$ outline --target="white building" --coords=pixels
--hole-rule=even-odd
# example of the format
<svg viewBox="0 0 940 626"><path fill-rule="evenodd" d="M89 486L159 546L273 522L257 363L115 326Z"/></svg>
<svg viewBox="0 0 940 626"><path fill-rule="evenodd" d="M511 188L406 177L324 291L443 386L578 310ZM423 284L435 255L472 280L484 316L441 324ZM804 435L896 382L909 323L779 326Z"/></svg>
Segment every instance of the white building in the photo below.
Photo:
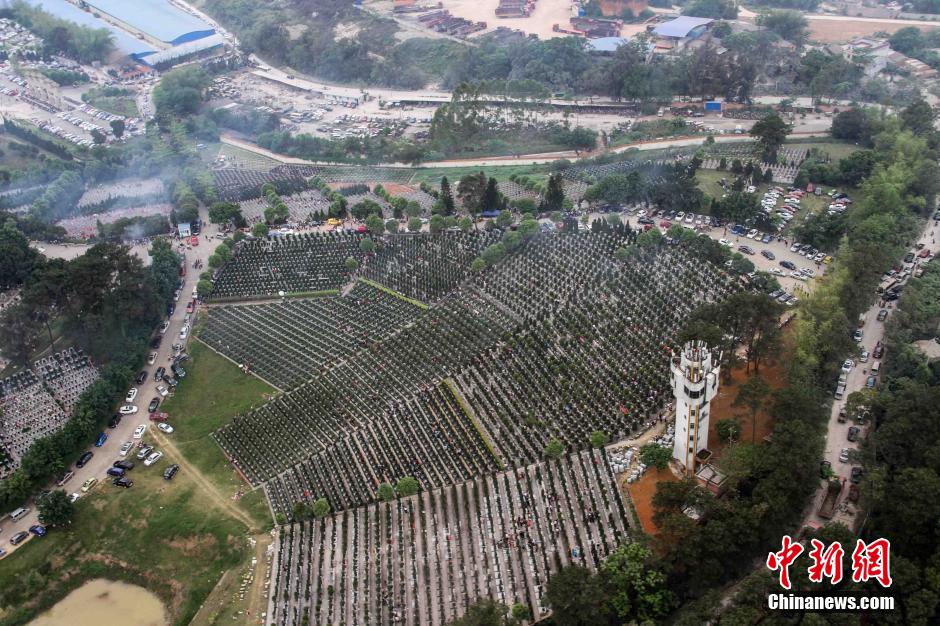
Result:
<svg viewBox="0 0 940 626"><path fill-rule="evenodd" d="M710 403L716 397L718 389L719 365L720 353L710 351L703 342L694 341L684 345L678 355L674 355L671 364L671 370L676 409L675 436L673 448L673 459L691 476L696 470L696 454L708 448L709 415Z"/></svg>

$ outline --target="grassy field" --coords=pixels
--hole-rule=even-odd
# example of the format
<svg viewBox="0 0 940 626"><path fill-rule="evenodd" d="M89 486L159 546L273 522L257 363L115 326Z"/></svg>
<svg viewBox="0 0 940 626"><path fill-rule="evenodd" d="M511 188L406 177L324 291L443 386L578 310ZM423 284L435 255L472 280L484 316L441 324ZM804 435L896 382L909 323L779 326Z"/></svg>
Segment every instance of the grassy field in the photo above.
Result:
<svg viewBox="0 0 940 626"><path fill-rule="evenodd" d="M69 529L53 529L46 538L34 538L1 562L0 572L0 626L22 625L88 579L101 577L138 584L156 593L165 604L174 624L187 625L225 572L234 569L237 581L250 558L249 536L271 529L273 522L262 491L248 491L209 434L236 414L258 405L274 390L254 377L245 376L237 367L198 342L192 343L186 378L180 383L177 394L163 405L177 431L167 437L151 431L145 440L155 441L166 456L152 468L139 464L128 476L136 483L132 489L118 489L105 480L78 501L75 521ZM163 481L163 469L173 462L184 465L173 481Z"/></svg>
<svg viewBox="0 0 940 626"><path fill-rule="evenodd" d="M816 142L801 141L785 143L787 147L799 149L801 148L809 150L814 148L829 155L835 162L862 148L856 145L831 139L822 141Z"/></svg>
<svg viewBox="0 0 940 626"><path fill-rule="evenodd" d="M476 174L482 170L487 176L495 178L499 181L504 181L514 174L519 175L527 175L531 178L542 179L546 180L551 169L549 165L508 165L504 166L470 167L428 168L419 167L415 169L411 184L419 184L423 182L434 184L439 183L442 176L447 176L453 187L463 175Z"/></svg>

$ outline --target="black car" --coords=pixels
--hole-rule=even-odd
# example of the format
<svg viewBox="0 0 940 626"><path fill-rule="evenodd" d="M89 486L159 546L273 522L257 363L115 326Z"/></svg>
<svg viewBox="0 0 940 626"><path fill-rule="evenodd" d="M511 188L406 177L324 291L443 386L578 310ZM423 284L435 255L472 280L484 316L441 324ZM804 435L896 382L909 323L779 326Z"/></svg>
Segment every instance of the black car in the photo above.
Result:
<svg viewBox="0 0 940 626"><path fill-rule="evenodd" d="M116 468L122 469L126 471L132 470L136 465L131 461L123 460L119 460L114 462L112 466Z"/></svg>
<svg viewBox="0 0 940 626"><path fill-rule="evenodd" d="M151 340L150 345L151 349L158 349L162 343L162 335L157 335Z"/></svg>
<svg viewBox="0 0 940 626"><path fill-rule="evenodd" d="M186 371L178 364L174 363L171 367L171 369L176 377L180 378L184 378L186 375Z"/></svg>
<svg viewBox="0 0 940 626"><path fill-rule="evenodd" d="M168 304L167 311L167 315L170 316L175 312L175 303L172 302Z"/></svg>
<svg viewBox="0 0 940 626"><path fill-rule="evenodd" d="M852 484L858 484L861 480L863 473L862 467L853 467L851 471L851 477L850 479Z"/></svg>
<svg viewBox="0 0 940 626"><path fill-rule="evenodd" d="M112 429L116 428L121 422L122 418L122 414L117 413L112 416L113 417L109 420L108 427Z"/></svg>
<svg viewBox="0 0 940 626"><path fill-rule="evenodd" d="M156 411L160 403L160 399L157 397L153 397L148 406L148 412L152 413Z"/></svg>
<svg viewBox="0 0 940 626"><path fill-rule="evenodd" d="M769 260L775 260L775 254L768 250L762 250L760 254Z"/></svg>
<svg viewBox="0 0 940 626"><path fill-rule="evenodd" d="M888 311L885 309L881 309L883 310L880 310L877 316L877 320L882 323L888 316Z"/></svg>
<svg viewBox="0 0 940 626"><path fill-rule="evenodd" d="M175 388L178 384L178 380L171 376L164 374L162 380L168 385Z"/></svg>
<svg viewBox="0 0 940 626"><path fill-rule="evenodd" d="M904 263L912 263L915 257L914 253L912 252L907 253L904 258Z"/></svg>
<svg viewBox="0 0 940 626"><path fill-rule="evenodd" d="M155 382L159 382L164 376L165 372L165 368L161 366L156 369L154 376L154 380Z"/></svg>
<svg viewBox="0 0 940 626"><path fill-rule="evenodd" d="M81 468L85 466L91 459L95 454L91 451L87 451L82 454L76 463L76 467Z"/></svg>
<svg viewBox="0 0 940 626"><path fill-rule="evenodd" d="M789 261L785 260L779 262L780 266L792 271L795 271L797 268L795 264Z"/></svg>
<svg viewBox="0 0 940 626"><path fill-rule="evenodd" d="M881 359L884 353L884 349L883 344L879 341L876 345L873 352L873 357L877 359Z"/></svg>
<svg viewBox="0 0 940 626"><path fill-rule="evenodd" d="M852 442L856 441L858 437L859 428L855 426L851 426L848 430L847 439Z"/></svg>
<svg viewBox="0 0 940 626"><path fill-rule="evenodd" d="M744 245L743 245L739 247L739 251L742 253L746 254L751 255L755 254L754 250L748 246Z"/></svg>
<svg viewBox="0 0 940 626"><path fill-rule="evenodd" d="M147 377L147 372L142 370L138 374L136 378L137 385L138 384L143 384L145 381Z"/></svg>
<svg viewBox="0 0 940 626"><path fill-rule="evenodd" d="M114 486L125 488L131 488L134 484L134 482L126 477L123 476L111 481Z"/></svg>
<svg viewBox="0 0 940 626"><path fill-rule="evenodd" d="M172 480L175 475L179 470L180 466L177 464L173 464L166 468L164 472L163 476L165 480Z"/></svg>

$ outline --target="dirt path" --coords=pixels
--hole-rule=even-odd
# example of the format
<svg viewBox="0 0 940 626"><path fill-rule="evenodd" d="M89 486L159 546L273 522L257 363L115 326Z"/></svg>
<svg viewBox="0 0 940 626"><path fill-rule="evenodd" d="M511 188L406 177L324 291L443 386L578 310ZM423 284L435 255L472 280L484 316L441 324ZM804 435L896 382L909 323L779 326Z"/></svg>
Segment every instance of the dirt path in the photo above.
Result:
<svg viewBox="0 0 940 626"><path fill-rule="evenodd" d="M256 523L231 500L223 495L214 484L203 475L199 470L186 460L184 456L171 439L156 429L153 429L153 435L158 444L171 454L183 471L194 480L208 497L222 510L245 524L251 533L259 532Z"/></svg>
<svg viewBox="0 0 940 626"><path fill-rule="evenodd" d="M267 560L267 551L272 542L272 534L259 534L252 537L254 545L250 554L242 564L225 572L189 624L193 626L210 626L229 614L233 616L232 623L238 626L264 623L261 614L267 610L268 596L265 584L269 579L269 564ZM245 591L241 594L241 582L247 575L251 575L251 582Z"/></svg>

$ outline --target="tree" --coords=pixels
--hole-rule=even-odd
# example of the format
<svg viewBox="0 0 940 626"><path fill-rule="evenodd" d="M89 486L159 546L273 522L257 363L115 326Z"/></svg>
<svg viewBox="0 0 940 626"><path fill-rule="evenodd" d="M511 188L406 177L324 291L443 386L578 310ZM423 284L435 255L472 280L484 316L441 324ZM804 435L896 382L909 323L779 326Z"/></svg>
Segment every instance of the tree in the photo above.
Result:
<svg viewBox="0 0 940 626"><path fill-rule="evenodd" d="M663 239L663 236L661 232L658 228L652 228L643 232L642 232L637 236L636 245L642 248L650 248L655 247L661 244Z"/></svg>
<svg viewBox="0 0 940 626"><path fill-rule="evenodd" d="M368 231L372 234L376 236L382 235L386 228L386 224L380 215L372 214L367 217L365 224Z"/></svg>
<svg viewBox="0 0 940 626"><path fill-rule="evenodd" d="M385 228L389 233L394 234L398 233L399 229L399 222L394 219L389 219L385 224Z"/></svg>
<svg viewBox="0 0 940 626"><path fill-rule="evenodd" d="M672 457L672 453L670 449L664 446L654 443L649 443L644 445L640 449L640 460L643 464L660 469L666 469Z"/></svg>
<svg viewBox="0 0 940 626"><path fill-rule="evenodd" d="M256 223L252 228L252 234L256 237L266 237L269 232L269 227L264 223Z"/></svg>
<svg viewBox="0 0 940 626"><path fill-rule="evenodd" d="M530 621L532 618L531 610L527 604L519 603L515 603L511 608L510 612L513 618L519 622L526 621Z"/></svg>
<svg viewBox="0 0 940 626"><path fill-rule="evenodd" d="M208 73L197 64L194 64L172 70L162 75L160 82L153 91L153 99L158 117L166 119L173 119L187 116L195 113L206 96L211 79Z"/></svg>
<svg viewBox="0 0 940 626"><path fill-rule="evenodd" d="M716 424L716 432L720 440L725 443L728 443L739 439L742 430L739 422L733 418L729 418L718 421Z"/></svg>
<svg viewBox="0 0 940 626"><path fill-rule="evenodd" d="M359 250L365 254L371 254L375 249L375 244L370 237L363 237L359 243Z"/></svg>
<svg viewBox="0 0 940 626"><path fill-rule="evenodd" d="M209 207L208 214L210 222L216 224L224 224L231 222L237 226L241 223L245 222L238 204L227 202L216 202Z"/></svg>
<svg viewBox="0 0 940 626"><path fill-rule="evenodd" d="M731 406L741 406L746 407L751 411L752 429L752 443L756 443L756 418L757 414L763 406L767 397L771 391L770 387L764 379L757 375L749 377L739 388L737 395Z"/></svg>
<svg viewBox="0 0 940 626"><path fill-rule="evenodd" d="M328 502L325 498L319 498L312 504L312 513L315 518L321 519L330 514L331 508Z"/></svg>
<svg viewBox="0 0 940 626"><path fill-rule="evenodd" d="M562 457L566 450L564 444L557 439L551 439L545 449L545 455L549 458L554 459L558 459Z"/></svg>
<svg viewBox="0 0 940 626"><path fill-rule="evenodd" d="M601 567L611 589L610 603L623 623L660 623L677 602L674 594L669 590L666 577L663 572L653 565L653 555L649 548L638 542L632 542L621 546L607 557Z"/></svg>
<svg viewBox="0 0 940 626"><path fill-rule="evenodd" d="M115 137L120 138L123 136L125 129L125 124L124 120L120 119L115 119L109 123L113 133Z"/></svg>
<svg viewBox="0 0 940 626"><path fill-rule="evenodd" d="M909 105L901 110L899 117L902 123L903 127L911 131L916 136L926 137L935 133L934 123L937 117L936 111L922 97L918 97Z"/></svg>
<svg viewBox="0 0 940 626"><path fill-rule="evenodd" d="M43 497L38 500L39 519L43 524L51 526L65 526L71 524L74 514L74 505L70 500L67 494L62 490L56 490Z"/></svg>
<svg viewBox="0 0 940 626"><path fill-rule="evenodd" d="M387 502L393 500L395 497L395 493L394 489L391 484L383 482L378 486L377 490L377 494L378 498L382 500Z"/></svg>
<svg viewBox="0 0 940 626"><path fill-rule="evenodd" d="M717 19L730 20L736 19L738 12L737 5L730 0L693 0L683 8L682 13L684 15Z"/></svg>
<svg viewBox="0 0 940 626"><path fill-rule="evenodd" d="M552 619L554 623L569 626L595 626L607 624L611 616L611 611L603 579L586 568L578 566L569 566L561 568L548 582L545 600L552 610Z"/></svg>
<svg viewBox="0 0 940 626"><path fill-rule="evenodd" d="M558 173L549 175L544 201L544 209L548 211L560 211L563 207L565 197L564 193L562 175Z"/></svg>
<svg viewBox="0 0 940 626"><path fill-rule="evenodd" d="M469 232L473 229L473 224L472 220L468 217L464 216L459 221L458 225L461 231L465 233Z"/></svg>
<svg viewBox="0 0 940 626"><path fill-rule="evenodd" d="M590 437L590 441L591 445L595 448L602 448L608 444L610 440L609 436L605 431L596 430L591 433Z"/></svg>
<svg viewBox="0 0 940 626"><path fill-rule="evenodd" d="M350 256L345 259L344 264L348 272L352 273L356 271L359 267L359 263L354 257Z"/></svg>
<svg viewBox="0 0 940 626"><path fill-rule="evenodd" d="M401 497L408 497L417 494L420 488L419 482L414 478L410 476L404 476L397 481L396 490Z"/></svg>
<svg viewBox="0 0 940 626"><path fill-rule="evenodd" d="M513 215L508 209L504 209L499 214L496 219L496 225L500 228L504 229L509 227L513 222Z"/></svg>
<svg viewBox="0 0 940 626"><path fill-rule="evenodd" d="M506 616L509 610L505 605L488 598L484 598L467 607L466 613L458 619L449 623L448 626L511 626Z"/></svg>
<svg viewBox="0 0 940 626"><path fill-rule="evenodd" d="M475 175L467 175L461 178L457 187L457 196L465 208L472 213L480 213L483 209L483 197L488 185L488 180L484 173L481 172Z"/></svg>
<svg viewBox="0 0 940 626"><path fill-rule="evenodd" d="M773 10L758 16L758 24L772 31L784 39L799 47L805 44L809 36L808 21L798 10Z"/></svg>
<svg viewBox="0 0 940 626"><path fill-rule="evenodd" d="M208 280L201 279L197 283L197 294L200 299L204 300L208 298L211 294L213 289L213 284Z"/></svg>
<svg viewBox="0 0 940 626"><path fill-rule="evenodd" d="M433 234L440 233L444 228L444 218L439 214L435 214L430 218L429 223L429 231Z"/></svg>
<svg viewBox="0 0 940 626"><path fill-rule="evenodd" d="M441 180L440 187L440 199L444 215L452 215L455 211L455 204L449 181L445 175Z"/></svg>
<svg viewBox="0 0 940 626"><path fill-rule="evenodd" d="M500 194L498 190L498 184L495 178L490 178L488 179L481 201L482 211L492 211L500 209L502 203Z"/></svg>
<svg viewBox="0 0 940 626"><path fill-rule="evenodd" d="M407 221L407 227L409 232L420 232L422 225L420 218L412 217Z"/></svg>
<svg viewBox="0 0 940 626"><path fill-rule="evenodd" d="M91 137L95 144L100 145L106 143L106 137L103 132L102 132L96 128L91 130Z"/></svg>
<svg viewBox="0 0 940 626"><path fill-rule="evenodd" d="M379 204L374 201L367 198L362 200L353 206L350 211L353 217L359 220L364 220L371 214L381 215L382 210Z"/></svg>
<svg viewBox="0 0 940 626"><path fill-rule="evenodd" d="M765 161L772 162L776 162L778 150L792 130L792 126L787 123L776 113L771 113L766 116L754 124L750 131L750 135L756 138L763 151Z"/></svg>

